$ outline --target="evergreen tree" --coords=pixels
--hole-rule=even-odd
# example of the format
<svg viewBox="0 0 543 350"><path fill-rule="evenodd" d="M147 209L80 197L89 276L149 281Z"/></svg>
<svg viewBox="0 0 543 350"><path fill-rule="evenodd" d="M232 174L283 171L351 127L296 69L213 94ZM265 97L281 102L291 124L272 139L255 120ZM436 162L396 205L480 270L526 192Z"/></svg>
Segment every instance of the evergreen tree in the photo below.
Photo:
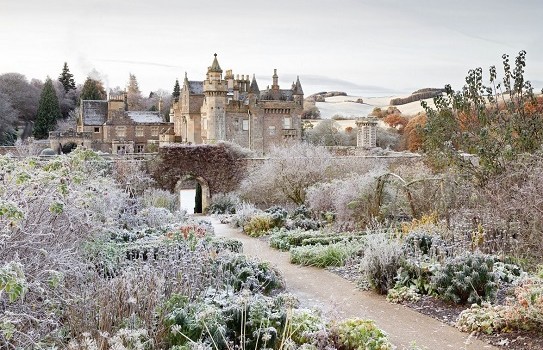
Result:
<svg viewBox="0 0 543 350"><path fill-rule="evenodd" d="M68 67L67 62L65 62L64 65L62 72L58 79L62 84L66 93L71 90L75 90L76 87L75 82L73 78L73 74L71 74Z"/></svg>
<svg viewBox="0 0 543 350"><path fill-rule="evenodd" d="M80 97L81 100L103 100L106 98L106 94L105 90L101 81L95 80L87 77L82 89Z"/></svg>
<svg viewBox="0 0 543 350"><path fill-rule="evenodd" d="M48 77L42 90L38 107L37 115L33 131L33 136L37 139L43 139L48 137L48 133L55 128L57 119L62 117L58 99L51 79Z"/></svg>
<svg viewBox="0 0 543 350"><path fill-rule="evenodd" d="M180 95L180 87L178 79L177 78L173 90L172 97L176 103L179 99Z"/></svg>
<svg viewBox="0 0 543 350"><path fill-rule="evenodd" d="M129 75L129 81L127 87L128 110L134 111L135 110L139 110L143 109L143 98L135 75L131 73Z"/></svg>

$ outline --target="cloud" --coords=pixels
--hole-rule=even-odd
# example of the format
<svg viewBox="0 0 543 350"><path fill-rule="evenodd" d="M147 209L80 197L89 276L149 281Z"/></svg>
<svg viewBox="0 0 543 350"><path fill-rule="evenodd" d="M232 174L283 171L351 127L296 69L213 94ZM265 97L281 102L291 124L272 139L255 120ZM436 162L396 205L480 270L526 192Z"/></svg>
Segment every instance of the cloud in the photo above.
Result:
<svg viewBox="0 0 543 350"><path fill-rule="evenodd" d="M114 63L130 64L141 65L154 66L172 68L181 68L181 66L175 65L171 65L160 63L154 62L138 61L126 60L106 59L96 59L96 61Z"/></svg>
<svg viewBox="0 0 543 350"><path fill-rule="evenodd" d="M399 93L397 92L399 91L380 86L359 84L351 81L320 75L301 75L300 80L306 94L322 91L332 91L336 90L343 91L353 95L383 95ZM280 80L295 81L297 76L292 74L285 74L280 76Z"/></svg>

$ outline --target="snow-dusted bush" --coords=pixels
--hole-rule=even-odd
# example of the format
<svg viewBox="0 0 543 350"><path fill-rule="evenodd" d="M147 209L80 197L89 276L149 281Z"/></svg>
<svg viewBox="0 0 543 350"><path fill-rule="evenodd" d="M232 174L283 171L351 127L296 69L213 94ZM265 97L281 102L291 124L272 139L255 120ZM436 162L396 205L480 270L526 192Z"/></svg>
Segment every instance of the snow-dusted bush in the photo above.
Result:
<svg viewBox="0 0 543 350"><path fill-rule="evenodd" d="M478 253L473 253L467 252L461 255L447 259L434 273L431 280L432 289L444 300L460 304L469 303L480 303L483 301L492 301L495 299L498 287L498 276L493 272L493 268L495 261L495 257Z"/></svg>
<svg viewBox="0 0 543 350"><path fill-rule="evenodd" d="M208 212L212 214L235 214L237 205L238 207L241 203L238 195L234 193L219 193L214 195L208 208Z"/></svg>
<svg viewBox="0 0 543 350"><path fill-rule="evenodd" d="M174 194L164 190L155 188L145 189L141 198L143 206L148 207L163 208L168 210L171 212L177 211L178 207L179 198Z"/></svg>
<svg viewBox="0 0 543 350"><path fill-rule="evenodd" d="M260 215L264 212L262 210L258 209L252 204L245 202L243 202L236 207L236 214L233 215L231 222L234 227L239 227L243 228L249 221L254 215Z"/></svg>
<svg viewBox="0 0 543 350"><path fill-rule="evenodd" d="M403 255L401 242L396 239L390 238L385 234L380 233L368 235L366 242L366 247L364 250L363 256L360 262L360 268L366 279L375 290L382 294L386 294L388 290L394 287L396 277Z"/></svg>

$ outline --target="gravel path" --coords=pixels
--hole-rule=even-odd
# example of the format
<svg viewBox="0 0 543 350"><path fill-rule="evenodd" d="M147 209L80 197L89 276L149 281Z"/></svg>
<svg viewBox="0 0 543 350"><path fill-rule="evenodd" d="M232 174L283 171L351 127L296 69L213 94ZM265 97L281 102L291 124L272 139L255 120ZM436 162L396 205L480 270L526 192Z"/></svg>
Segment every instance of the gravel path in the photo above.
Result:
<svg viewBox="0 0 543 350"><path fill-rule="evenodd" d="M297 296L304 307L316 307L322 310L328 316L341 318L356 317L374 320L379 327L389 334L390 340L400 349L408 349L414 343L421 348L429 350L440 350L451 349L455 350L498 349L439 321L419 313L404 306L388 303L384 297L357 289L355 285L339 276L325 270L309 267L303 267L295 265L289 263L289 254L272 249L264 241L246 236L239 231L219 222L215 217L205 217L213 223L216 235L238 239L243 243L243 251L245 255L257 257L265 261L269 261L281 271L285 279L288 291Z"/></svg>

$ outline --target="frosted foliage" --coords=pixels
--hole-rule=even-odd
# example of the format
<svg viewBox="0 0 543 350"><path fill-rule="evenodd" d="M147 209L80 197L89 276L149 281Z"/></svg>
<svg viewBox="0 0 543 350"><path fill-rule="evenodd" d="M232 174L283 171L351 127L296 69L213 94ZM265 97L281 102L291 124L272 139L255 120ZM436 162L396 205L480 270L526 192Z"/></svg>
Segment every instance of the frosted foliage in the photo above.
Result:
<svg viewBox="0 0 543 350"><path fill-rule="evenodd" d="M325 148L301 143L283 147L276 147L272 149L267 160L258 168L249 175L247 179L242 182L240 191L243 198L255 203L262 203L267 205L290 202L296 204L301 204L305 201L306 189L314 184L334 178L340 171L339 167L334 166L334 161L331 155Z"/></svg>
<svg viewBox="0 0 543 350"><path fill-rule="evenodd" d="M397 240L388 238L385 234L374 234L368 236L366 243L367 245L360 263L360 269L375 290L385 294L388 290L394 286L397 271L400 266L400 261L403 255L402 248L402 244Z"/></svg>
<svg viewBox="0 0 543 350"><path fill-rule="evenodd" d="M384 169L377 169L361 175L352 175L345 179L336 180L326 183L319 183L310 187L307 191L307 197L306 202L312 211L321 213L332 212L336 215L336 221L342 224L350 223L352 225L368 222L371 220L370 208L373 204L377 178L385 173Z"/></svg>
<svg viewBox="0 0 543 350"><path fill-rule="evenodd" d="M154 182L150 175L144 170L141 162L137 161L124 161L120 160L115 162L113 168L113 174L117 182L125 189L133 194L142 194L144 190L151 186Z"/></svg>
<svg viewBox="0 0 543 350"><path fill-rule="evenodd" d="M83 282L91 268L81 257L84 243L120 226L120 219L128 213L137 216L133 202L128 193L113 180L110 171L110 165L91 151L76 150L68 156L60 156L50 160L27 158L20 160L4 156L0 158L0 252L0 267L15 261L22 266L21 276L26 295L15 303L2 304L4 309L0 314L0 325L16 324L18 331L12 340L16 343L28 345L61 326L59 314L51 311L62 306L70 287ZM161 217L172 215L161 212Z"/></svg>

